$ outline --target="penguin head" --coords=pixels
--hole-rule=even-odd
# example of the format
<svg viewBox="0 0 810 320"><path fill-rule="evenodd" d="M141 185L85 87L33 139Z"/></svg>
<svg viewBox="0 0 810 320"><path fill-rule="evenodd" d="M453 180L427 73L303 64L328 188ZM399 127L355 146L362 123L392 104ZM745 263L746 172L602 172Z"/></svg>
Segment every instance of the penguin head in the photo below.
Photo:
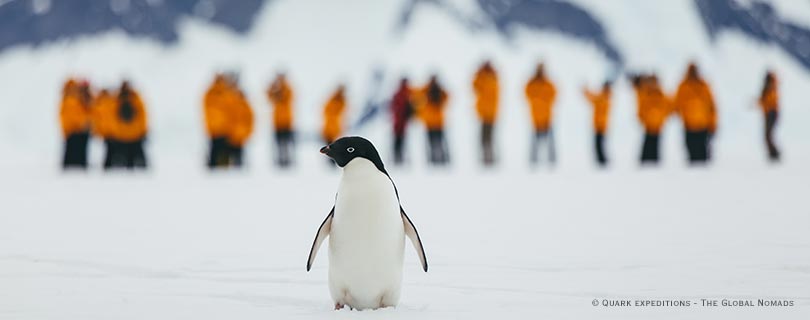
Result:
<svg viewBox="0 0 810 320"><path fill-rule="evenodd" d="M320 152L334 160L339 167L343 167L356 158L363 158L373 162L379 171L387 174L378 151L370 141L364 138L357 136L343 137L321 148Z"/></svg>

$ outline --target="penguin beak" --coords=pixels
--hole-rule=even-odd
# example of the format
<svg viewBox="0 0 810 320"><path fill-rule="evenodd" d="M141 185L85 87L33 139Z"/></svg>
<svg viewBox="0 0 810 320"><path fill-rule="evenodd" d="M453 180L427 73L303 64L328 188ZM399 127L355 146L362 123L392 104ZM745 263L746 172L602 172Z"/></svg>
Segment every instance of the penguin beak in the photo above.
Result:
<svg viewBox="0 0 810 320"><path fill-rule="evenodd" d="M320 149L320 153L321 153L328 156L328 152L330 151L329 145L325 146Z"/></svg>

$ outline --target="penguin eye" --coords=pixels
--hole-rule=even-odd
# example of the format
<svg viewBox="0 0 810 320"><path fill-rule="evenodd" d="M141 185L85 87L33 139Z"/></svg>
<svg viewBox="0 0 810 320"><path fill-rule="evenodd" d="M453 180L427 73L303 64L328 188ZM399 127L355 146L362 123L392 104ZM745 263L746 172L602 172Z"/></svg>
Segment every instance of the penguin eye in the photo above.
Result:
<svg viewBox="0 0 810 320"><path fill-rule="evenodd" d="M347 152L352 153L355 151L355 148L351 147L348 147L346 150Z"/></svg>

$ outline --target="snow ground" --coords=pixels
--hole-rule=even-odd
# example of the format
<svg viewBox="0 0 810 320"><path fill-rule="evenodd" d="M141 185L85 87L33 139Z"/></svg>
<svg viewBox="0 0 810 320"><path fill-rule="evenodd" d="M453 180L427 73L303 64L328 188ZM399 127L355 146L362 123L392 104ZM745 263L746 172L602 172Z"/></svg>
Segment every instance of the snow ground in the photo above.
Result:
<svg viewBox="0 0 810 320"><path fill-rule="evenodd" d="M690 2L625 1L620 4L579 0L608 25L610 34L627 55L630 70L658 70L669 92L677 85L688 59L699 59L716 92L721 115L713 167L685 169L682 134L674 118L663 131L663 166L655 171L637 168L641 132L636 122L632 92L624 81L617 82L608 143L613 167L603 173L592 168L590 116L579 89L585 84L596 86L609 73L605 59L589 45L549 33L518 30L513 44L490 32L471 34L441 12L419 9L407 33L391 37L401 1L354 0L347 5L278 0L262 11L257 29L244 39L192 20L184 23L181 45L165 48L146 40L130 40L118 32L35 48L19 48L0 54L0 239L0 319L260 319L384 318L453 319L528 318L577 319L806 319L810 313L810 212L806 196L810 190L807 94L810 74L780 51L730 33L711 46L702 35ZM339 79L349 81L350 117L359 113L371 69L383 67L391 84L401 72L421 81L437 70L451 91L448 134L454 166L445 172L424 165L424 132L415 125L407 147L414 151L409 169L391 169L406 208L423 236L431 268L422 274L412 249L406 249L406 273L401 305L396 309L371 312L332 312L326 281L327 255L321 253L313 271L306 274L304 264L314 233L331 205L339 172L326 169L317 144L305 139L299 146L300 167L288 173L270 167L269 113L263 90L276 69L287 69L297 90L297 124L304 133L317 131L320 105ZM60 82L72 72L88 76L101 85L114 85L123 75L132 78L148 102L151 129L148 150L154 168L146 174L62 174L56 170L60 149L57 114ZM214 70L241 68L243 84L257 114L256 131L246 150L249 168L246 172L202 172L205 143L199 102ZM561 92L555 118L560 163L555 170L527 170L528 125L521 89L537 58L546 59ZM502 75L502 118L495 137L503 160L496 170L484 171L477 167L475 119L469 85L474 69L485 56L493 58ZM766 165L759 113L749 109L766 67L778 68L782 81L783 114L777 134L786 158L782 166ZM610 308L590 306L593 299L794 298L794 308ZM370 137L388 158L387 123L377 122L357 133ZM102 155L97 140L90 149L94 165Z"/></svg>
<svg viewBox="0 0 810 320"><path fill-rule="evenodd" d="M810 312L810 236L806 197L810 188L796 168L787 165L753 170L727 168L591 171L480 172L465 174L449 171L391 171L403 197L403 204L421 232L431 266L428 274L420 271L413 249L407 248L403 297L399 308L372 312L332 311L327 286L328 255L321 254L312 272L305 272L305 260L314 233L330 207L339 172L325 168L285 174L261 172L211 174L193 171L157 172L146 175L114 175L4 172L0 187L5 209L0 217L0 319L220 319L224 318L261 319L385 318L390 319L520 319L546 317L560 319L762 319L806 319ZM789 308L633 308L590 306L593 299L759 299L792 299L797 306Z"/></svg>

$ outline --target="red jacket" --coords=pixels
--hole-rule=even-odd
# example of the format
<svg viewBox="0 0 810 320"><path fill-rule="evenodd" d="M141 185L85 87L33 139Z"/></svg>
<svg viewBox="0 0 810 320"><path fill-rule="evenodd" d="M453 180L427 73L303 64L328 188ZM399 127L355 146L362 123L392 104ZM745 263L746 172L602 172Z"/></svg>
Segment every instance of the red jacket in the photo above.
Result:
<svg viewBox="0 0 810 320"><path fill-rule="evenodd" d="M405 133L406 127L412 113L412 108L410 98L410 89L406 86L400 86L396 93L394 95L391 101L390 106L393 117L393 126L394 134L398 136L403 136Z"/></svg>

